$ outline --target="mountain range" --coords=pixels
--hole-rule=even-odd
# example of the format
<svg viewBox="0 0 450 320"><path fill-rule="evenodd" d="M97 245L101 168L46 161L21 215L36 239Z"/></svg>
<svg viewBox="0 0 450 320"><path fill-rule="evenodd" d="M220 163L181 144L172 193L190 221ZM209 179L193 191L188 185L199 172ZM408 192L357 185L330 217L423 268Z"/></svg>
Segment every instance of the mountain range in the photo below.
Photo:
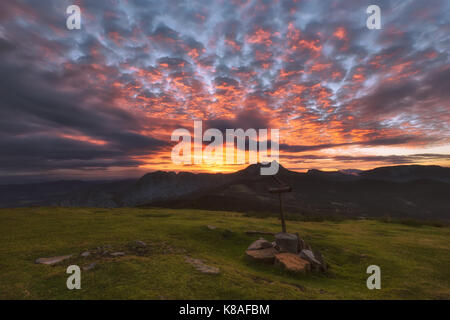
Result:
<svg viewBox="0 0 450 320"><path fill-rule="evenodd" d="M274 213L279 211L278 195L269 193L269 189L284 184L291 186L292 192L282 194L284 210L290 214L362 216L389 216L450 220L450 168L435 166L422 166L418 165L383 167L365 171L355 170L331 171L310 170L305 173L291 171L281 166L276 177L259 175L261 164L253 164L242 170L230 174L212 173L167 172L157 171L146 174L139 179L108 181L61 181L17 185L0 185L0 207L10 207L38 205L42 206L95 207L156 206L178 208L191 208L247 212L251 211Z"/></svg>

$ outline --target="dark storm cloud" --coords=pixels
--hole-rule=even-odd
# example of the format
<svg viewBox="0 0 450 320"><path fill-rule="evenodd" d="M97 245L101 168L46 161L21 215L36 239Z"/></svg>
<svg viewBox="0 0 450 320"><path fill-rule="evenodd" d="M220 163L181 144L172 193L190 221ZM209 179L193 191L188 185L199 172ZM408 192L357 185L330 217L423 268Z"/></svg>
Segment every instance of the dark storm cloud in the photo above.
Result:
<svg viewBox="0 0 450 320"><path fill-rule="evenodd" d="M449 160L450 156L445 154L415 154L411 155L404 155L376 156L336 156L331 158L336 161L355 162L383 162L391 164L410 164L417 163L417 161L426 160L430 161L437 160Z"/></svg>
<svg viewBox="0 0 450 320"><path fill-rule="evenodd" d="M301 152L319 150L332 148L339 147L356 145L359 146L392 146L405 144L412 141L421 141L419 138L411 136L401 136L403 137L384 138L362 141L351 142L345 143L325 144L309 145L294 145L280 144L280 150L291 152Z"/></svg>
<svg viewBox="0 0 450 320"><path fill-rule="evenodd" d="M270 122L270 118L261 114L258 110L247 109L237 113L234 119L217 119L205 121L208 128L214 128L218 129L225 134L226 129L242 129L246 130L252 128L256 130L263 129L267 129L271 127Z"/></svg>
<svg viewBox="0 0 450 320"><path fill-rule="evenodd" d="M382 30L368 30L365 25L366 9L373 2L368 0L332 1L245 0L222 1L139 1L46 1L18 0L0 2L0 146L2 150L0 169L20 173L22 169L44 170L139 165L141 156L152 156L168 148L167 131L178 121L204 120L208 128L281 128L281 151L297 153L347 146L405 146L445 144L450 141L448 129L450 120L448 84L450 80L449 2L444 0L418 1L375 1L382 9ZM65 26L65 7L75 3L82 7L82 31L68 31ZM421 161L419 156L402 160ZM378 161L402 161L395 158ZM336 156L335 161L347 161ZM361 161L375 159L361 157Z"/></svg>
<svg viewBox="0 0 450 320"><path fill-rule="evenodd" d="M450 66L443 69L437 70L429 74L420 80L408 79L397 84L382 84L371 93L356 102L367 112L376 114L391 113L395 113L401 110L412 108L422 105L426 108L426 104L432 100L438 100L444 108L450 97L450 92L448 89L448 83L450 83Z"/></svg>
<svg viewBox="0 0 450 320"><path fill-rule="evenodd" d="M365 163L369 162L390 164L404 165L417 163L419 161L435 161L450 160L450 156L446 154L422 154L402 155L372 156L328 156L308 154L297 155L299 156L286 155L282 155L281 159L295 160L299 163L311 161L324 160L331 161L342 161L349 164L354 165L354 163Z"/></svg>
<svg viewBox="0 0 450 320"><path fill-rule="evenodd" d="M139 164L139 161L130 160L128 156L147 155L155 152L169 144L137 132L143 126L139 119L129 112L111 106L113 93L106 88L102 91L97 89L77 87L85 79L84 68L59 73L40 69L38 65L18 63L15 59L26 49L20 46L7 45L8 50L0 53L3 60L10 63L0 65L0 129L1 169L3 174L22 169L28 171L32 170L96 168L101 167L122 166L133 167ZM75 140L80 136L87 141Z"/></svg>

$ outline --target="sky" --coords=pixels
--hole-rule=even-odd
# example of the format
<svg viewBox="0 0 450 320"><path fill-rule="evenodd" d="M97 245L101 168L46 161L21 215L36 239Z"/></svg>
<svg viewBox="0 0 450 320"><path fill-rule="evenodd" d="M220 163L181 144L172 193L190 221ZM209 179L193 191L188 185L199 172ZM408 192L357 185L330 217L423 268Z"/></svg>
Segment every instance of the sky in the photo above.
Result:
<svg viewBox="0 0 450 320"><path fill-rule="evenodd" d="M22 181L37 179L103 179L136 177L146 172L157 170L205 172L231 172L243 167L238 165L175 165L171 159L171 133L178 128L193 129L193 120L202 120L205 128L276 128L280 130L280 163L291 170L304 171L313 168L324 170L368 169L380 166L420 164L450 166L450 0L365 1L361 0L292 0L118 1L13 0L0 2L0 176L3 181ZM373 3L381 7L381 30L368 30L366 8ZM81 8L81 30L68 30L66 8L74 3Z"/></svg>

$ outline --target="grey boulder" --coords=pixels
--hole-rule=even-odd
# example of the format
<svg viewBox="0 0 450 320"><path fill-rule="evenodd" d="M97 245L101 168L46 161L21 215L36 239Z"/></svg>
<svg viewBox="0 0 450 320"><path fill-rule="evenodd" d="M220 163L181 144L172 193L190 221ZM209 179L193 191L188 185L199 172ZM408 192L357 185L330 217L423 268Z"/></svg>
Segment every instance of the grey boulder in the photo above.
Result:
<svg viewBox="0 0 450 320"><path fill-rule="evenodd" d="M311 250L310 250L305 249L300 252L299 256L303 259L307 261L311 264L313 270L320 271L326 271L326 266L320 253L316 253L316 254Z"/></svg>
<svg viewBox="0 0 450 320"><path fill-rule="evenodd" d="M298 252L298 238L296 234L286 233L280 232L282 233L277 233L275 236L275 240L277 247L278 248L280 252L284 252L297 254Z"/></svg>
<svg viewBox="0 0 450 320"><path fill-rule="evenodd" d="M268 241L263 238L260 238L252 243L247 249L248 250L259 250L273 247L272 243Z"/></svg>

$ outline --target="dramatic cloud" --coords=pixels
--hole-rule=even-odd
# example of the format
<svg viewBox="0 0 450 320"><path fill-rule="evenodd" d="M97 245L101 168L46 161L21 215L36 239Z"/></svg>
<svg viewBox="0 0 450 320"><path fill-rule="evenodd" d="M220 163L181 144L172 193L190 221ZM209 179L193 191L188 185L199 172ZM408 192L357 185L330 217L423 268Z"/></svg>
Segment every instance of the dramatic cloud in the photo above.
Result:
<svg viewBox="0 0 450 320"><path fill-rule="evenodd" d="M382 30L366 29L366 8L372 1L293 0L169 1L114 0L104 1L17 0L1 2L0 10L0 176L50 175L60 177L74 176L109 177L125 176L155 169L172 170L213 170L209 167L174 167L170 160L172 129L183 127L192 130L193 120L204 120L204 127L225 128L280 128L281 162L288 168L303 170L313 167L325 169L360 168L402 163L450 165L450 89L450 36L450 4L447 0L377 1L382 13ZM82 30L66 29L66 7L73 4L80 5L82 13Z"/></svg>

